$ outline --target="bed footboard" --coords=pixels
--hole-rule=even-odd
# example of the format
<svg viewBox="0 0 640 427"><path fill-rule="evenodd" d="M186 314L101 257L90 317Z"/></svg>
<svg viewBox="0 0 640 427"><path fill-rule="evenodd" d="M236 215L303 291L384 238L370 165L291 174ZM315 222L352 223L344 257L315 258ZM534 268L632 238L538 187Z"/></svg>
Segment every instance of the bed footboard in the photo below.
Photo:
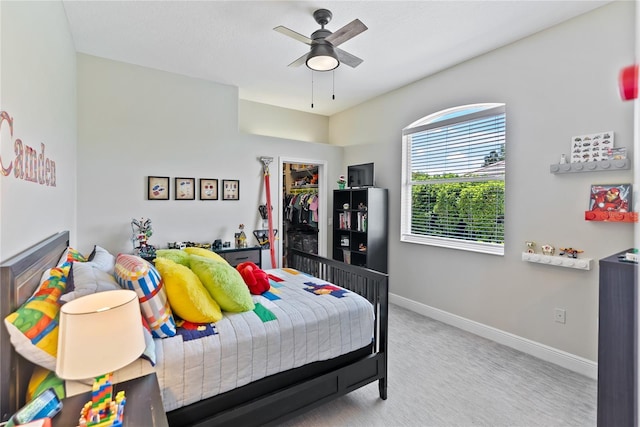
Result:
<svg viewBox="0 0 640 427"><path fill-rule="evenodd" d="M348 264L290 248L287 260L288 266L357 293L371 302L374 308L376 320L374 342L374 351L382 357L384 368L383 377L379 380L380 398L387 399L387 393L386 379L387 375L387 350L388 338L387 334L388 322L388 274Z"/></svg>
<svg viewBox="0 0 640 427"><path fill-rule="evenodd" d="M388 275L378 272L290 249L288 257L288 266L362 295L372 303L376 317L374 340L371 345L330 361L317 362L274 375L244 386L168 413L169 422L172 427L219 426L277 426L283 421L294 417L373 382L378 381L380 398L387 399L387 337L388 315Z"/></svg>

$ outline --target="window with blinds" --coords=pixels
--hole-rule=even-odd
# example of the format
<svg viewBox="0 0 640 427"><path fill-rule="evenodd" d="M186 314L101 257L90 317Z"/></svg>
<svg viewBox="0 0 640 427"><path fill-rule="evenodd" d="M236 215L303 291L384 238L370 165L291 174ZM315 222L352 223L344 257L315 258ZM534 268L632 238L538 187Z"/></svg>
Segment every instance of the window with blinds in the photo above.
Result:
<svg viewBox="0 0 640 427"><path fill-rule="evenodd" d="M505 149L505 104L475 104L444 110L420 119L403 130L403 159L401 241L426 244L500 255L504 255L504 208L506 156Z"/></svg>

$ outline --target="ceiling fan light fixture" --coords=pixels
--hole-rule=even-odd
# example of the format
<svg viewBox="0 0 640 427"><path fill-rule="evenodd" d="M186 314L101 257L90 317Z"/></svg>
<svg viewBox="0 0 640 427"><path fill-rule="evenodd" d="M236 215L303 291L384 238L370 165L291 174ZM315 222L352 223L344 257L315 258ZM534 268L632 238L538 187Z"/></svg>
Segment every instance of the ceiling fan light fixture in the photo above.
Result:
<svg viewBox="0 0 640 427"><path fill-rule="evenodd" d="M315 71L330 71L338 67L340 63L336 54L332 46L326 43L320 43L312 46L309 55L307 56L306 63L307 67Z"/></svg>

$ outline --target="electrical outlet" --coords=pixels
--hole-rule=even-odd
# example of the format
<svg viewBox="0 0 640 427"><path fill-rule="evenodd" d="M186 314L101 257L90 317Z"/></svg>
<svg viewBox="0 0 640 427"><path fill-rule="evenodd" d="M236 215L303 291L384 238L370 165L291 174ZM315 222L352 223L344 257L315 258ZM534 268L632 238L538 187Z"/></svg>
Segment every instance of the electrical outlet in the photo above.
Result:
<svg viewBox="0 0 640 427"><path fill-rule="evenodd" d="M566 309L557 308L555 309L554 318L555 322L565 324L566 322Z"/></svg>

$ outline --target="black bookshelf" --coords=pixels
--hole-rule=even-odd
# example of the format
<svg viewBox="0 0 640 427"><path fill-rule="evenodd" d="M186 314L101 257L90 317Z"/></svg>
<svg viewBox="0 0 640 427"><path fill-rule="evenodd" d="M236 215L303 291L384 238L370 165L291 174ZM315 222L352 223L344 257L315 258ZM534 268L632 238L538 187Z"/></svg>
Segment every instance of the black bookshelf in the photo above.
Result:
<svg viewBox="0 0 640 427"><path fill-rule="evenodd" d="M387 273L388 243L388 189L369 187L334 190L333 199L333 259L347 263Z"/></svg>

